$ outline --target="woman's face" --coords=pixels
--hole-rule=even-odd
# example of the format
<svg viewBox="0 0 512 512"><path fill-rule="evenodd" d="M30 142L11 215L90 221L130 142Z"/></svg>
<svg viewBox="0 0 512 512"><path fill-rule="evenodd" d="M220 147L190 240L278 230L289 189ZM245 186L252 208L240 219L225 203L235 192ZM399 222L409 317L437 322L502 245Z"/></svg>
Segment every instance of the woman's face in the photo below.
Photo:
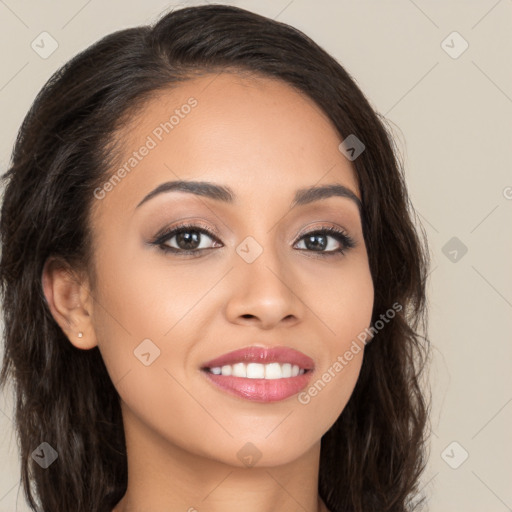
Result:
<svg viewBox="0 0 512 512"><path fill-rule="evenodd" d="M98 287L92 289L89 341L78 339L73 343L97 343L121 400L127 438L150 450L164 450L197 455L237 466L247 465L247 455L259 456L258 465L275 465L290 462L314 446L342 412L357 382L364 350L353 351L350 362L344 355L370 323L374 294L357 202L345 195L299 196L310 200L292 204L299 190L338 184L361 198L354 170L338 147L341 140L329 120L312 101L282 82L225 73L197 78L153 98L132 124L119 135L125 147L114 179L95 193L92 221ZM299 362L283 350L281 364L251 364L250 377L232 377L249 366L225 364L223 374L210 378L204 364L229 352L250 347L295 349L311 359L304 376L289 377L290 365ZM172 189L146 197L164 183L178 181L210 183L210 187L195 193ZM166 238L159 235L185 222L194 226ZM339 239L336 233L305 235L333 227L345 234ZM353 240L353 247L346 246L346 236ZM223 389L233 384L238 392ZM307 392L318 381L316 392ZM196 232L205 229L214 236Z"/></svg>

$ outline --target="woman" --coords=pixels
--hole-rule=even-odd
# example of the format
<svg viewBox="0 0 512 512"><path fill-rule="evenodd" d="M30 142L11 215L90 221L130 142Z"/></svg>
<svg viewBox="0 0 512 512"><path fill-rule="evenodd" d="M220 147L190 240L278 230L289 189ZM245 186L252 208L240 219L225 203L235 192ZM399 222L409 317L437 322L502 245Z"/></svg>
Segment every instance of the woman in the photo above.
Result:
<svg viewBox="0 0 512 512"><path fill-rule="evenodd" d="M425 285L428 261L426 243L416 232L402 170L385 126L348 74L333 58L297 29L236 7L213 5L181 9L163 16L154 26L126 29L107 36L71 60L45 84L20 129L10 168L3 177L5 187L0 226L2 245L1 273L5 334L2 385L11 377L16 391L16 423L22 458L22 478L29 506L46 511L167 511L171 510L322 511L404 511L417 509L419 478L425 465L428 404L419 381L428 356L428 342L419 332L420 322L425 330Z"/></svg>

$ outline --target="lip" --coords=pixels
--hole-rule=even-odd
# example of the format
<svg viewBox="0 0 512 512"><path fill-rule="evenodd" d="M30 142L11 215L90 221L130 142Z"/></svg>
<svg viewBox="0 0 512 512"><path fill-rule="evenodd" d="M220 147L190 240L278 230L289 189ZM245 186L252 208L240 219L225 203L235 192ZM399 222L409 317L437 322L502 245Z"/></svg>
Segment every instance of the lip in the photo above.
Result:
<svg viewBox="0 0 512 512"><path fill-rule="evenodd" d="M271 380L263 379L254 379L239 377L217 375L206 371L200 372L214 385L218 388L227 393L244 399L256 402L274 402L286 399L298 393L307 386L311 378L312 370L294 377Z"/></svg>
<svg viewBox="0 0 512 512"><path fill-rule="evenodd" d="M227 393L248 400L258 402L273 402L283 400L296 394L306 387L310 380L314 369L314 361L303 353L288 347L276 347L268 348L252 346L230 352L203 364L201 368L203 374L214 386ZM288 363L299 366L300 369L305 369L305 373L293 377L277 379L256 379L214 374L206 370L212 368L235 364L240 362L267 364L275 362L283 364Z"/></svg>
<svg viewBox="0 0 512 512"><path fill-rule="evenodd" d="M314 361L309 357L303 353L289 347L275 347L269 348L254 346L250 346L224 354L203 364L201 368L204 369L217 367L221 367L225 365L230 365L242 362L245 363L253 362L263 364L267 364L275 362L282 364L287 363L299 366L300 369L309 370L314 370ZM254 381L260 379L250 379Z"/></svg>

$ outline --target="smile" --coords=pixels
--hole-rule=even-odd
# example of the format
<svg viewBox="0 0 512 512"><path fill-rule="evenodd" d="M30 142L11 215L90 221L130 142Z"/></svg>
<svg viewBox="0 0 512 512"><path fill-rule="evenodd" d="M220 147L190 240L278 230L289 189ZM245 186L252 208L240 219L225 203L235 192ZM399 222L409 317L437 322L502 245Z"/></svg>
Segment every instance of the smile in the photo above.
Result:
<svg viewBox="0 0 512 512"><path fill-rule="evenodd" d="M231 365L226 365L207 369L213 374L218 375L240 377L252 379L265 379L270 380L294 377L304 374L307 371L295 364L289 363L280 364L276 362L267 364L251 363L246 364L241 362Z"/></svg>
<svg viewBox="0 0 512 512"><path fill-rule="evenodd" d="M259 402L271 402L283 400L298 393L307 386L314 368L313 360L301 352L287 347L264 348L256 346L252 346L225 354L202 365L202 373L215 388L243 399Z"/></svg>

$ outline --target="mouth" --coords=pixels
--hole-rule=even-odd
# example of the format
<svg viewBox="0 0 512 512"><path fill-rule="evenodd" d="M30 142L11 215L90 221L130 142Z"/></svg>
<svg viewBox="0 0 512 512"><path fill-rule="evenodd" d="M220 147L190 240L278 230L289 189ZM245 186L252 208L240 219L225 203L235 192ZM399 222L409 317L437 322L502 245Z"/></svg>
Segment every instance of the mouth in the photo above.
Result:
<svg viewBox="0 0 512 512"><path fill-rule="evenodd" d="M301 391L308 383L314 368L314 363L312 359L301 352L287 347L264 348L253 346L223 355L202 365L201 370L210 383L214 384L216 388L244 399L260 402L271 402L285 399Z"/></svg>
<svg viewBox="0 0 512 512"><path fill-rule="evenodd" d="M204 368L204 370L212 374L217 375L238 377L252 379L262 379L271 380L295 377L303 374L310 370L302 368L295 364L287 363L282 364L275 362L267 364L253 363L244 363L240 362L232 365L226 365L209 368Z"/></svg>

